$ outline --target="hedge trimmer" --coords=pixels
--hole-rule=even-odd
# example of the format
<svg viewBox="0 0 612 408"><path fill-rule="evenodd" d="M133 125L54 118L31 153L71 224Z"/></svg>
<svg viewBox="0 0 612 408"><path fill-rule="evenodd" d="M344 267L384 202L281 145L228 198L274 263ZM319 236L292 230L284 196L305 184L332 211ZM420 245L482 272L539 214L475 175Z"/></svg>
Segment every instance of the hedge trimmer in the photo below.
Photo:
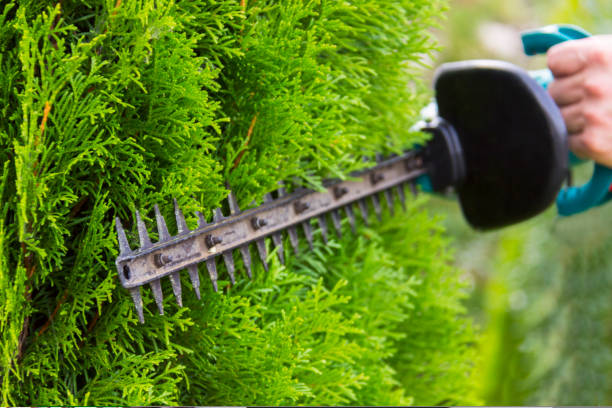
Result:
<svg viewBox="0 0 612 408"><path fill-rule="evenodd" d="M280 261L284 263L282 231L286 231L294 251L298 253L298 228L302 229L309 246L313 245L312 219L317 219L323 240L328 241L327 215L340 236L342 212L348 219L351 229L355 231L357 208L366 224L370 209L366 199L371 200L375 214L380 219L382 211L381 196L392 214L394 209L394 196L405 206L405 186L410 186L414 194L418 184L423 191L442 192L455 191L466 220L476 229L497 228L523 221L543 211L556 199L559 215L571 215L608 201L612 170L596 164L592 180L583 186L560 189L568 173L567 133L560 112L544 88L551 79L550 72L541 71L529 73L511 64L498 61L466 61L446 64L437 69L434 83L435 101L417 128L433 135L428 143L399 155L386 158L378 156L376 166L352 174L348 180L326 180L323 191L300 189L288 195L282 185L274 194L266 194L263 205L241 212L232 193L228 198L230 213L225 215L217 208L210 223L198 212L198 228L189 231L182 212L175 202L174 210L178 231L177 236L171 236L158 207L154 206L159 240L152 244L140 214L136 211L136 225L141 247L132 251L120 220L115 220L120 250L116 263L121 283L131 293L140 321L144 322L143 305L139 287L149 283L159 310L163 314L162 278L169 276L177 303L182 307L182 293L179 272L186 268L198 299L200 285L198 264L205 262L214 290L217 290L216 257L223 257L231 283L235 282L234 249L240 252L248 277L252 276L252 262L249 246L254 242L264 269L268 269L266 239L271 236ZM582 29L570 26L552 26L522 34L527 54L542 53L557 42L589 36Z"/></svg>

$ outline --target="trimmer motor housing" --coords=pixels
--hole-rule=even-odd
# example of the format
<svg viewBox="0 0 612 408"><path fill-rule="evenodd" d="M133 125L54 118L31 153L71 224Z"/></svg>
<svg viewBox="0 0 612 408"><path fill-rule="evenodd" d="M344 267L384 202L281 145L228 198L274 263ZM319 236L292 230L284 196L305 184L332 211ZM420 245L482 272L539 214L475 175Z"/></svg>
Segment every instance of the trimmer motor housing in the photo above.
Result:
<svg viewBox="0 0 612 408"><path fill-rule="evenodd" d="M499 61L478 60L444 64L436 72L434 85L440 121L437 125L424 128L435 136L426 150L430 179L434 191L440 191L449 185L455 187L464 216L473 227L479 229L499 228L528 219L546 209L555 199L568 172L568 157L567 134L562 116L551 97L526 71L511 64Z"/></svg>

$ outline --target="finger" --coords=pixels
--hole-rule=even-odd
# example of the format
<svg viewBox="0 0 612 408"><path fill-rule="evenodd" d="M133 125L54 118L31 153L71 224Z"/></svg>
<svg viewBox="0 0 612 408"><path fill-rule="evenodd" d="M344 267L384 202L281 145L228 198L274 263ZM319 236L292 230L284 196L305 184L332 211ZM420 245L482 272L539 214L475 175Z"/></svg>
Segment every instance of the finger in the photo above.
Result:
<svg viewBox="0 0 612 408"><path fill-rule="evenodd" d="M569 145L571 150L581 158L585 158L585 157L607 166L612 166L612 139L605 129L600 127L590 127L590 123L582 132L569 136Z"/></svg>
<svg viewBox="0 0 612 408"><path fill-rule="evenodd" d="M577 156L581 159L585 160L590 158L589 156L589 152L584 142L584 138L582 133L578 133L580 134L571 135L568 140L570 150Z"/></svg>
<svg viewBox="0 0 612 408"><path fill-rule="evenodd" d="M569 134L574 134L579 133L583 131L585 127L586 123L586 119L584 115L583 108L584 110L583 104L578 103L576 104L569 105L561 108L561 112Z"/></svg>
<svg viewBox="0 0 612 408"><path fill-rule="evenodd" d="M559 78L550 83L548 90L549 93L558 106L564 106L580 102L584 97L585 90L584 89L584 75L581 73L573 75Z"/></svg>
<svg viewBox="0 0 612 408"><path fill-rule="evenodd" d="M570 41L558 44L550 48L547 54L547 60L548 66L555 78L559 78L576 74L585 68L587 61L587 49L589 45L586 39Z"/></svg>

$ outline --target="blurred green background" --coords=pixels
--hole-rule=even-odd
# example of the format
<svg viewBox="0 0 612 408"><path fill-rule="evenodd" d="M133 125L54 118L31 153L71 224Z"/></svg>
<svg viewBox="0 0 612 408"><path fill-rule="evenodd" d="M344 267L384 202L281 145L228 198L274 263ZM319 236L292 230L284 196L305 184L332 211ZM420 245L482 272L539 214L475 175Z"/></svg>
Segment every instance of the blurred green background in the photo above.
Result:
<svg viewBox="0 0 612 408"><path fill-rule="evenodd" d="M488 405L612 405L612 204L569 218L558 219L554 208L528 222L499 231L484 233L473 232L465 223L456 202L434 197L431 208L446 217L446 226L453 237L457 263L464 271L471 288L468 306L482 331L478 377L481 399ZM450 8L437 33L443 47L431 66L448 61L478 58L504 59L530 69L545 68L545 57L531 58L523 57L519 34L523 30L554 23L578 24L593 33L612 33L612 0L563 0L450 0ZM586 163L573 171L578 183L589 178L592 165Z"/></svg>

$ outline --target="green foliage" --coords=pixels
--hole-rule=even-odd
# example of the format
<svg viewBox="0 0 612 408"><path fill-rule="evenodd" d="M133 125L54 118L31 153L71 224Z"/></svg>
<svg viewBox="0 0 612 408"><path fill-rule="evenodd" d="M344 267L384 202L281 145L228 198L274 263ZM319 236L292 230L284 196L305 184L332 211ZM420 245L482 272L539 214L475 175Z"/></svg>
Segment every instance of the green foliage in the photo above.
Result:
<svg viewBox="0 0 612 408"><path fill-rule="evenodd" d="M218 207L231 185L243 205L273 189L280 180L317 187L324 176L341 176L363 165L362 156L378 151L398 151L421 138L408 130L423 99L415 66L435 45L425 30L434 23L442 4L427 0L330 2L309 0L239 2L235 1L82 1L5 3L0 19L0 291L2 401L4 405L343 404L472 403L471 367L474 336L460 306L461 291L456 270L451 268L439 227L412 203L408 214L386 222L378 231L363 229L357 239L347 237L306 255L290 256L287 267L272 262L270 273L256 267L253 281L242 278L233 286L221 281L219 294L205 283L201 303L191 293L179 309L168 294L164 317L151 312L153 300L145 290L146 325L138 325L131 300L115 278L114 261L117 251L113 220L118 215L127 226L135 209L150 211L156 202L169 214L171 197L177 197L186 213ZM191 284L183 277L185 293Z"/></svg>

